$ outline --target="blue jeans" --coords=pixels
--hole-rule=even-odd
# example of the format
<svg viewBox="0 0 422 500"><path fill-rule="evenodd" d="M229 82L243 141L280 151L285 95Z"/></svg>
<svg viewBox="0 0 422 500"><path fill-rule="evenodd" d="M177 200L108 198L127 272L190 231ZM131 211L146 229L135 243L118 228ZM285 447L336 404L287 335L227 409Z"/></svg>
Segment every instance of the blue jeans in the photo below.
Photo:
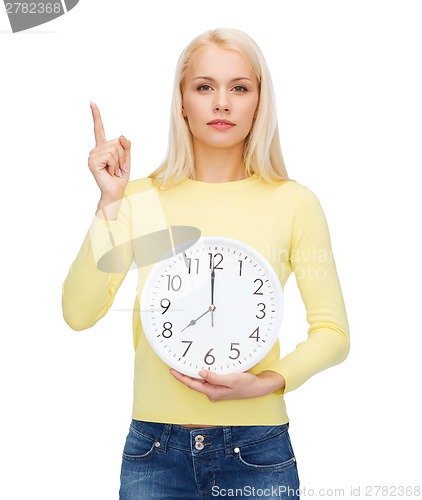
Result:
<svg viewBox="0 0 422 500"><path fill-rule="evenodd" d="M299 481L296 462L288 431L289 423L276 426L222 426L198 429L190 429L178 425L132 420L124 448L122 460L120 494L120 500L192 500L206 500L214 498L231 497L255 499L275 498L293 500L299 499Z"/></svg>

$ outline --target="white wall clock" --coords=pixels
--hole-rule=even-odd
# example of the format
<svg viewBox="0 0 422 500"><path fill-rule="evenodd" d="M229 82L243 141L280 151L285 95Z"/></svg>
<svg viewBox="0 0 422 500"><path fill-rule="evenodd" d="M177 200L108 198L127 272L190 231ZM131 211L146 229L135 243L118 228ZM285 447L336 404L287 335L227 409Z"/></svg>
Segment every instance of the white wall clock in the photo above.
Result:
<svg viewBox="0 0 422 500"><path fill-rule="evenodd" d="M284 309L283 291L276 273L270 263L256 250L238 240L217 236L201 237L193 246L155 265L146 279L141 296L141 319L146 338L157 355L168 365L185 374L199 378L198 372L203 369L212 370L219 374L243 372L257 364L270 350L279 337Z"/></svg>

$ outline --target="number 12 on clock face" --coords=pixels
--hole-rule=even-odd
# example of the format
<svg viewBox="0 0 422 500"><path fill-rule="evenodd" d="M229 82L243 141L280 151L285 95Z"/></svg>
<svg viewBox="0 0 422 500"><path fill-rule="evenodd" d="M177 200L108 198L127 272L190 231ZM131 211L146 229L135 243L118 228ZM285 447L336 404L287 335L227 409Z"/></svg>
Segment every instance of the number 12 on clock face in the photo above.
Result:
<svg viewBox="0 0 422 500"><path fill-rule="evenodd" d="M282 322L284 302L281 284L271 264L255 249L238 240L219 236L207 236L200 239L186 250L156 264L146 279L141 296L141 320L145 335L153 350L166 364L187 375L198 377L199 370L208 369L220 374L242 372L251 368L268 353L278 338Z"/></svg>

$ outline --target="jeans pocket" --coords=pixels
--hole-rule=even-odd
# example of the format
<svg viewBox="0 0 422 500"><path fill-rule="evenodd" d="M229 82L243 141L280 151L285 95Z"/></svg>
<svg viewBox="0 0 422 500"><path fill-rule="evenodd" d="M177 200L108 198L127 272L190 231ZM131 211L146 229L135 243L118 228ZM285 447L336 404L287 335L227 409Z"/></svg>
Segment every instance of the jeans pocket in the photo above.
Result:
<svg viewBox="0 0 422 500"><path fill-rule="evenodd" d="M130 462L146 460L152 456L155 449L155 441L152 437L146 436L138 431L132 426L130 426L129 434L126 439L122 456L123 460Z"/></svg>
<svg viewBox="0 0 422 500"><path fill-rule="evenodd" d="M287 428L281 432L265 439L252 442L237 446L235 445L234 451L238 461L245 467L255 470L281 470L296 464L296 459L292 447Z"/></svg>

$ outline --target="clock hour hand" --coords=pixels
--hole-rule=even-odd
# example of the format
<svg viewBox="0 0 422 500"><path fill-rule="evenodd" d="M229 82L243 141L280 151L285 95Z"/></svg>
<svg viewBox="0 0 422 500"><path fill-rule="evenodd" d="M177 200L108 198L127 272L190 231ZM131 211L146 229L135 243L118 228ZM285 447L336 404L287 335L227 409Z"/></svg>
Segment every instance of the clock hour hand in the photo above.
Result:
<svg viewBox="0 0 422 500"><path fill-rule="evenodd" d="M187 328L196 324L197 321L206 314L212 310L210 309L208 309L208 310L199 316L198 318L191 320L189 324L184 328L180 331L182 332Z"/></svg>

